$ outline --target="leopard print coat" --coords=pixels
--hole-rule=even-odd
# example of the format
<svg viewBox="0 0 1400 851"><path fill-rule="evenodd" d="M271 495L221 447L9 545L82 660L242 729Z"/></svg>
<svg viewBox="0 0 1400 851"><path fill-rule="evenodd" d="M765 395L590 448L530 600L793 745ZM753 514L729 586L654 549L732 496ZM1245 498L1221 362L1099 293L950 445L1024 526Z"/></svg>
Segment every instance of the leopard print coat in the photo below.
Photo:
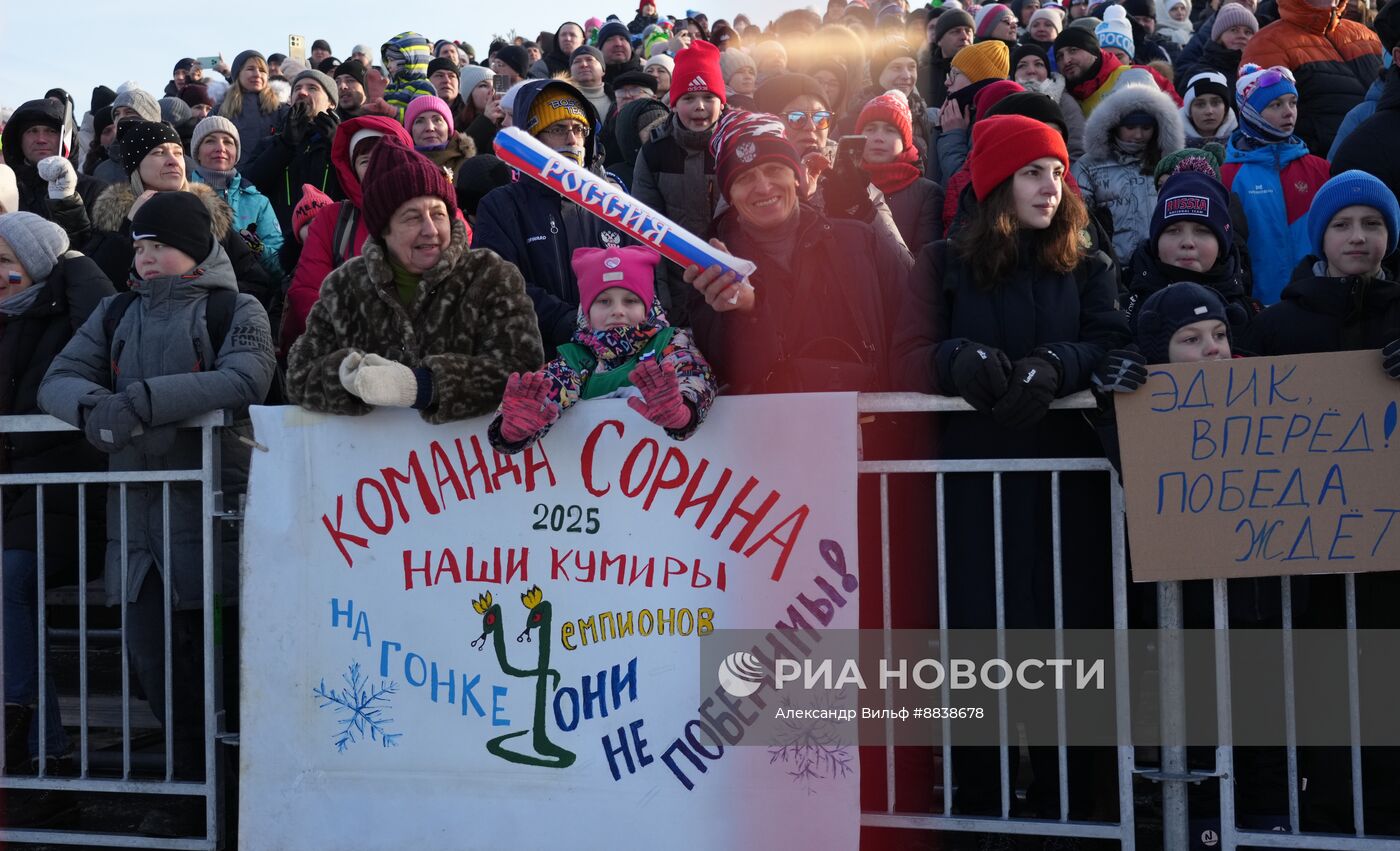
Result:
<svg viewBox="0 0 1400 851"><path fill-rule="evenodd" d="M445 423L495 412L510 373L538 370L545 360L534 310L519 270L491 250L470 248L463 223L454 219L451 240L436 265L424 274L413 303L405 309L396 292L384 242L372 237L365 242L362 255L346 262L326 277L319 296L308 317L306 330L288 353L287 390L290 401L310 410L341 415L363 415L372 408L341 386L338 366L352 350L379 355L414 368L426 368L432 373L433 399L420 415L430 423Z"/></svg>

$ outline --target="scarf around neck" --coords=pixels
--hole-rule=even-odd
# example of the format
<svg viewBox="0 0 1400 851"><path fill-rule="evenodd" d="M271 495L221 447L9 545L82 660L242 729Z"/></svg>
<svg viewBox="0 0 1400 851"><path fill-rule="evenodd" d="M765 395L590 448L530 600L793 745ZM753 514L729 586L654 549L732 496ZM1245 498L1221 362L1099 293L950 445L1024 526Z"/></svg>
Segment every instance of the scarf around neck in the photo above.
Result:
<svg viewBox="0 0 1400 851"><path fill-rule="evenodd" d="M890 163L863 163L862 167L870 176L871 180L880 191L888 197L910 186L922 176L922 170L917 166L918 152L915 147L907 147Z"/></svg>

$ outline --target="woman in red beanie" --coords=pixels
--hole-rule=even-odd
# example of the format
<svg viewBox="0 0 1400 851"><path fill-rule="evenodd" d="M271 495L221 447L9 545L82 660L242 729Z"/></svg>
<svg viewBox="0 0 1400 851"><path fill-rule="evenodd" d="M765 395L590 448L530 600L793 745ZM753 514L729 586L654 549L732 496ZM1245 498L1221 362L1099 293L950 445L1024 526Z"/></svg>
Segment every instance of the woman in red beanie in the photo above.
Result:
<svg viewBox="0 0 1400 851"><path fill-rule="evenodd" d="M1065 186L1069 160L1063 137L1047 124L1021 115L987 116L975 126L969 164L977 210L952 239L927 246L915 265L893 344L898 388L963 397L976 412L948 417L941 445L944 457L965 459L1102 457L1094 431L1076 411L1049 412L1051 401L1088 388L1094 368L1106 352L1128 341L1127 323L1116 304L1117 284L1112 264L1101 252L1086 253L1088 215L1081 200ZM1051 490L1045 476L1027 474L1002 477L1002 530L992 521L993 488L990 476L951 476L946 485L948 625L957 628L998 627L997 602L1004 604L1004 625L1009 628L1050 627L1054 622ZM1111 627L1111 559L1108 488L1103 473L1061 474L1062 595L1065 627ZM953 748L954 807L961 814L1000 814L999 749L993 746ZM1059 818L1057 755L1053 747L1031 747L1030 815ZM1092 809L1091 756L1085 748L1069 748L1069 818L1086 818ZM1055 730L1053 694L1046 701L1011 704L1012 723L1023 720L1041 743ZM984 731L968 730L982 741L996 742L998 718L989 714ZM996 600L998 540L1002 554L1004 599Z"/></svg>

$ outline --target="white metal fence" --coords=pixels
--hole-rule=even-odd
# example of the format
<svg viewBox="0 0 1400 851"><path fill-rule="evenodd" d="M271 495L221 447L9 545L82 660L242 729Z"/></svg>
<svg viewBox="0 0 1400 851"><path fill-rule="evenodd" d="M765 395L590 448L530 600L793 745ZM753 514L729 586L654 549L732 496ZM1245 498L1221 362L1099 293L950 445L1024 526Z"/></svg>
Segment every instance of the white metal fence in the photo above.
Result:
<svg viewBox="0 0 1400 851"><path fill-rule="evenodd" d="M0 825L0 842L123 847L203 849L221 848L226 838L220 741L237 742L225 732L221 687L222 646L217 640L220 524L239 518L221 506L219 432L226 416L217 413L185 425L200 432L201 454L198 469L150 472L0 474L0 506L9 488L34 487L39 511L37 593L39 758L36 767L0 765L0 785L9 799L9 824ZM1298 749L1291 713L1295 685L1285 672L1284 706L1289 715L1287 751L1288 825L1283 831L1245 830L1236 825L1237 784L1232 747L1217 747L1212 770L1189 770L1185 747L1163 747L1149 765L1132 742L1129 655L1123 642L1114 659L1116 730L1116 820L1071 820L1067 745L1057 745L1060 818L1036 819L1014 816L1015 789L1007 767L1019 757L1020 742L1007 717L1004 692L999 705L1000 814L968 817L953 812L954 728L944 719L940 746L942 810L909 812L898 809L894 745L885 747L885 808L864 810L861 824L872 827L1114 840L1131 850L1147 829L1138 814L1143 790L1160 788L1161 846L1174 851L1189 849L1187 787L1211 777L1219 782L1219 849L1248 846L1366 851L1400 851L1400 839L1367 835L1363 809L1362 747L1355 722L1349 756L1354 829L1350 834L1304 833L1300 811ZM137 732L141 702L133 697L127 654L127 604L118 606L116 627L93 626L93 609L113 613L87 599L97 559L89 558L85 510L96 488L118 488L121 553L126 552L125 498L132 487L160 487L168 563L172 485L199 486L202 559L203 770L195 780L177 776L174 739L169 725L159 734ZM1109 463L1103 459L953 460L915 459L860 461L859 474L878 481L883 628L891 629L895 578L890 535L890 482L898 476L928 479L936 511L938 619L944 667L948 665L948 614L944 476L974 474L991 477L993 500L986 508L996 526L995 583L998 628L1003 627L1002 477L1013 472L1047 475L1051 497L1056 631L1065 625L1061 556L1061 476L1097 472L1108 478L1112 561L1112 624L1119 633L1128 629L1128 586L1122 489ZM157 811L161 800L191 800L202 817L202 834L163 838L86 819L25 827L26 808L47 794L91 801L93 795L111 795ZM45 493L75 487L79 505L76 625L53 628L48 611L42 521ZM50 646L56 638L76 644L76 693L64 695L62 725L78 733L71 769L53 771L45 745L48 694L43 684L53 667ZM1227 739L1231 718L1227 584L1219 579L1213 585L1218 723ZM1158 650L1159 718L1165 741L1182 721L1180 647L1165 639ZM909 394L869 394L858 399L861 414L957 414L972 410L962 400ZM96 708L92 685L94 644L116 645L120 668L117 710ZM1181 583L1157 585L1159 624L1164 636L1183 625ZM70 432L72 428L47 416L0 417L0 433ZM172 718L171 610L168 576L163 576L165 598L165 718ZM1281 655L1287 672L1292 651L1289 579L1279 579L1284 604ZM1356 723L1362 677L1355 651L1348 662L1348 704ZM1353 575L1345 580L1347 633L1355 650L1356 589ZM1091 409L1092 399L1084 394L1055 402L1058 409ZM1063 695L1057 695L1056 724L1063 735L1066 709Z"/></svg>
<svg viewBox="0 0 1400 851"><path fill-rule="evenodd" d="M0 783L8 802L7 824L0 825L0 842L152 848L209 849L220 847L223 789L216 745L223 706L219 686L221 658L215 632L219 524L234 516L221 513L219 431L227 419L220 411L180 425L199 432L201 452L197 469L151 471L0 474L0 504L15 487L34 488L37 509L38 699L33 713L39 727L37 759L30 765L4 765L0 754ZM88 509L96 490L117 488L121 587L127 588L127 499L134 488L159 489L162 520L164 565L171 564L171 488L199 487L202 566L203 764L192 777L178 776L172 725L166 723L159 744L152 743L145 702L133 699L128 652L128 595L123 593L115 629L95 626L88 588L104 559L90 551ZM44 520L45 496L64 488L76 489L78 528L74 628L50 629ZM44 684L53 671L52 644L65 638L76 643L76 700L64 701L64 727L77 727L76 747L71 755L49 754L46 740L49 693ZM177 824L176 803L183 805L185 825L203 825L183 836L152 836L133 823L121 828L119 814L164 813L168 824ZM99 656L98 644L116 645L118 660L106 659L107 666L119 665L117 706L93 693L93 660ZM164 593L164 719L173 718L170 570L162 570L159 577ZM0 434L73 432L69 425L48 416L0 416ZM85 814L98 800L104 802L95 818ZM111 670L97 673L110 682ZM4 548L4 530L0 527L0 549Z"/></svg>

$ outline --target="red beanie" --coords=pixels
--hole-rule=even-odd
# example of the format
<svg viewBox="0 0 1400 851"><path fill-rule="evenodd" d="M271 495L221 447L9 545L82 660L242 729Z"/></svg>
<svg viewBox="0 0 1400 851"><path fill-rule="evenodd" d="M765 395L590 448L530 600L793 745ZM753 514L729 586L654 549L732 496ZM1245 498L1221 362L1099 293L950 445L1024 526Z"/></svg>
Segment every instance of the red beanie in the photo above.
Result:
<svg viewBox="0 0 1400 851"><path fill-rule="evenodd" d="M675 57L668 103L673 109L681 95L692 92L709 92L717 96L722 104L726 102L725 85L720 63L720 51L707 41L695 40L689 47L679 51Z"/></svg>
<svg viewBox="0 0 1400 851"><path fill-rule="evenodd" d="M1012 94L1025 91L1024 87L1015 81L1007 80L998 80L987 85L976 93L973 98L973 115L980 118L993 106Z"/></svg>
<svg viewBox="0 0 1400 851"><path fill-rule="evenodd" d="M980 201L1027 163L1046 157L1058 158L1068 171L1069 159L1064 140L1056 129L1038 120L1019 115L995 115L977 122L973 128L973 146L968 160L975 196Z"/></svg>
<svg viewBox="0 0 1400 851"><path fill-rule="evenodd" d="M912 132L912 119L907 97L899 90L891 90L872 99L862 108L855 126L856 134L862 133L866 124L872 121L884 121L899 129L905 150L914 147Z"/></svg>
<svg viewBox="0 0 1400 851"><path fill-rule="evenodd" d="M424 196L438 197L446 204L449 215L455 218L457 213L455 192L444 171L421 154L404 146L401 140L393 136L384 136L371 154L363 185L362 210L367 231L372 237L381 237L386 229L393 214L405 202Z"/></svg>

